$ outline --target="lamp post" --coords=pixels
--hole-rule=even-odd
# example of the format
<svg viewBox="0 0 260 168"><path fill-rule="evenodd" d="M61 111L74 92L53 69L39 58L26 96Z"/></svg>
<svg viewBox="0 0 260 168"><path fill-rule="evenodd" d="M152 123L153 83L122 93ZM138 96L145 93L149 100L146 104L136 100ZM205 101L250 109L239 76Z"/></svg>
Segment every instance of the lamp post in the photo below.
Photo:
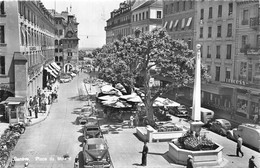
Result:
<svg viewBox="0 0 260 168"><path fill-rule="evenodd" d="M198 44L196 46L197 51L196 56L195 73L194 85L193 92L193 102L192 111L192 115L191 117L192 121L190 124L190 130L199 134L201 129L201 126L204 125L201 121L201 84L201 54L200 50L201 46L202 45Z"/></svg>

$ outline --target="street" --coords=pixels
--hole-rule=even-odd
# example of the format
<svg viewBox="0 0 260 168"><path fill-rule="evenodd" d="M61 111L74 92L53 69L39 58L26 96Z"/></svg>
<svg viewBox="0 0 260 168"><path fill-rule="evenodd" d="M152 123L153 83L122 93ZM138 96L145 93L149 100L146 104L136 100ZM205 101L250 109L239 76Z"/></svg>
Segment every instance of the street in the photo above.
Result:
<svg viewBox="0 0 260 168"><path fill-rule="evenodd" d="M60 85L58 93L58 102L54 103L51 108L50 113L46 120L40 123L30 127L27 127L26 131L21 137L12 153L12 157L16 157L16 163L15 167L23 167L26 160L29 160L29 167L40 168L72 168L73 166L75 156L79 153L82 149L80 141L82 137L82 133L80 132L82 125L76 125L74 122L78 114L73 113L74 109L82 107L87 102L75 100L78 96L78 86L82 87L82 82L83 76L78 77L80 78L76 77L69 83L65 83ZM69 157L67 161L62 157L67 154Z"/></svg>
<svg viewBox="0 0 260 168"><path fill-rule="evenodd" d="M51 108L50 113L46 120L33 126L27 127L25 134L23 134L17 144L15 149L12 153L11 157L15 157L16 161L15 168L22 168L25 162L29 161L29 167L38 168L72 168L74 163L75 156L80 154L80 168L83 168L81 153L82 148L81 144L82 136L81 130L82 126L75 123L77 115L74 111L78 108L82 107L87 104L87 101L78 101L78 90L83 90L83 95L87 94L85 89L90 87L85 87L83 83L83 79L88 77L88 75L83 73L74 78L70 83L65 83L60 85L59 90L58 102L54 103ZM116 168L129 167L136 167L140 161L140 151L142 147L142 142L137 139L133 134L135 133L135 129L124 128L119 124L120 131L114 132L110 132L104 136L107 141L109 146L109 150L113 164ZM256 163L260 165L259 153L249 148L245 147L242 148L245 154L244 158L236 157L236 142L230 140L215 133L210 132L206 135L211 139L224 147L223 154L224 161L221 167L238 168L247 168L248 160L253 154L256 158ZM148 167L152 168L161 166L168 167L183 167L185 166L175 164L165 155L168 149L168 142L162 142L158 143L149 143L150 151L148 155ZM173 117L173 122L177 122L179 121L177 117ZM67 160L62 156L68 155ZM184 125L189 123L182 121ZM111 128L114 125L110 125Z"/></svg>

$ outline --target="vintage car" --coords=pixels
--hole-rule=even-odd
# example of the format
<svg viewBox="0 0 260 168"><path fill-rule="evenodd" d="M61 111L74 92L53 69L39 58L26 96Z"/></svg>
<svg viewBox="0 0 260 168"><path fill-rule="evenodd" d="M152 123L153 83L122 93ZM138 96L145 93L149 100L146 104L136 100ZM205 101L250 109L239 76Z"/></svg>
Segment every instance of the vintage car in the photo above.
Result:
<svg viewBox="0 0 260 168"><path fill-rule="evenodd" d="M108 147L104 139L102 138L90 138L92 139L87 139L86 142L83 147L83 148L84 168L96 168L94 167L103 168L109 168L111 164L111 161L108 149Z"/></svg>
<svg viewBox="0 0 260 168"><path fill-rule="evenodd" d="M98 119L95 117L88 117L87 120L86 124L84 126L83 131L83 135L86 142L86 139L93 138L99 138L103 137L102 134L102 132L99 125Z"/></svg>
<svg viewBox="0 0 260 168"><path fill-rule="evenodd" d="M81 111L79 116L78 117L79 124L83 124L87 123L87 119L91 116L93 115L93 110L92 112L91 106L88 106L81 108Z"/></svg>
<svg viewBox="0 0 260 168"><path fill-rule="evenodd" d="M227 134L227 138L237 141L238 137L238 134L243 140L243 144L250 147L256 149L259 153L260 151L260 125L254 124L242 123L244 124L239 125L238 128L234 128L234 129L228 131Z"/></svg>
<svg viewBox="0 0 260 168"><path fill-rule="evenodd" d="M189 113L186 106L184 105L179 105L181 106L173 107L173 108L169 110L169 113L178 117L188 117L189 115Z"/></svg>
<svg viewBox="0 0 260 168"><path fill-rule="evenodd" d="M209 123L209 128L210 130L219 134L223 136L227 136L227 131L231 129L231 124L228 120L224 119L215 119L215 120Z"/></svg>

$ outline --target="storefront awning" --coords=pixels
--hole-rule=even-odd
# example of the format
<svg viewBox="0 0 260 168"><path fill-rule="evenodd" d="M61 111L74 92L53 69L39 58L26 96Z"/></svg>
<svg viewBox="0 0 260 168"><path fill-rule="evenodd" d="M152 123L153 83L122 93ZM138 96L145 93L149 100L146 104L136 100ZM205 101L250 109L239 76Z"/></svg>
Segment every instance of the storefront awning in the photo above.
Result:
<svg viewBox="0 0 260 168"><path fill-rule="evenodd" d="M189 27L191 23L192 19L192 17L190 17L187 22L186 26Z"/></svg>
<svg viewBox="0 0 260 168"><path fill-rule="evenodd" d="M164 24L164 28L168 27L167 26L167 22L168 24L167 20Z"/></svg>
<svg viewBox="0 0 260 168"><path fill-rule="evenodd" d="M25 103L26 102L26 98L24 97L9 97L4 101L9 105L18 105L22 103Z"/></svg>
<svg viewBox="0 0 260 168"><path fill-rule="evenodd" d="M185 26L185 18L182 19L182 24L181 28L184 28Z"/></svg>
<svg viewBox="0 0 260 168"><path fill-rule="evenodd" d="M179 20L176 20L174 25L174 29L177 25Z"/></svg>
<svg viewBox="0 0 260 168"><path fill-rule="evenodd" d="M173 23L173 21L171 21L169 27L169 29L172 29Z"/></svg>
<svg viewBox="0 0 260 168"><path fill-rule="evenodd" d="M48 71L46 72L49 72L52 76L56 78L58 76L48 67L43 68Z"/></svg>
<svg viewBox="0 0 260 168"><path fill-rule="evenodd" d="M59 71L61 70L60 66L56 64L58 63L54 62L50 64L52 65L52 66Z"/></svg>
<svg viewBox="0 0 260 168"><path fill-rule="evenodd" d="M58 75L59 72L54 68L50 65L47 67L56 75Z"/></svg>

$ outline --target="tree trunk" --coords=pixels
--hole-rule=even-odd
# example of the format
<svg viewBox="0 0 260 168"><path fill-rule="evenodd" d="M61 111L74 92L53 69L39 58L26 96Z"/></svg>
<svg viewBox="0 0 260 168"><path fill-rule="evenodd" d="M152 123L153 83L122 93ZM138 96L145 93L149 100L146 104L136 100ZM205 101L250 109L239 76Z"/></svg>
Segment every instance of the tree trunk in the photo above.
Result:
<svg viewBox="0 0 260 168"><path fill-rule="evenodd" d="M145 71L144 74L144 82L145 98L145 103L144 101L146 113L147 118L149 121L149 122L153 121L153 105L152 107L153 102L151 102L151 92L149 84L150 78L150 74L149 70L147 71Z"/></svg>

